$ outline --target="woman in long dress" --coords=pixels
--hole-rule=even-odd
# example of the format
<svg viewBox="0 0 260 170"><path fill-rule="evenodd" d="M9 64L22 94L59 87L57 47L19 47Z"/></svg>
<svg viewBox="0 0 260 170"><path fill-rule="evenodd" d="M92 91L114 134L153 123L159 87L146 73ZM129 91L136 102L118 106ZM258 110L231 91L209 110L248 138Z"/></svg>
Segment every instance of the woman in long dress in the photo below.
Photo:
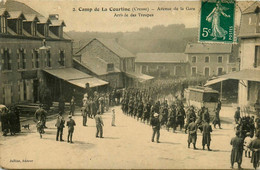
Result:
<svg viewBox="0 0 260 170"><path fill-rule="evenodd" d="M228 8L222 6L220 1L219 0L216 4L216 6L212 11L206 18L206 19L208 22L212 22L212 27L211 31L212 31L210 35L215 38L212 39L223 38L224 41L226 37L226 35L228 32L221 27L220 24L220 19L221 15L222 15L229 18L231 16L224 13L224 10L227 10Z"/></svg>

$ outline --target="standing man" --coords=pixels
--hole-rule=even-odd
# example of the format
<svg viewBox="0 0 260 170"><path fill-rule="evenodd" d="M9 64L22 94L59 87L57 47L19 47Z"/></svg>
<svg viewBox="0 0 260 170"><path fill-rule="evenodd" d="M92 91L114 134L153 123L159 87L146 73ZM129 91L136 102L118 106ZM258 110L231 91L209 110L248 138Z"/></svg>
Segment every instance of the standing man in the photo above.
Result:
<svg viewBox="0 0 260 170"><path fill-rule="evenodd" d="M219 109L215 109L214 112L215 112L215 116L213 121L214 127L215 129L217 124L218 125L220 130L221 128L222 130L221 125L219 114L220 110Z"/></svg>
<svg viewBox="0 0 260 170"><path fill-rule="evenodd" d="M115 111L116 110L112 109L112 119L111 126L116 126L115 123Z"/></svg>
<svg viewBox="0 0 260 170"><path fill-rule="evenodd" d="M68 129L68 133L67 142L70 143L68 142L73 143L72 138L72 137L74 130L74 126L76 126L76 124L74 120L73 120L71 115L67 116L69 117L69 120L67 122Z"/></svg>
<svg viewBox="0 0 260 170"><path fill-rule="evenodd" d="M75 108L75 98L73 95L72 98L70 102L70 113L73 117L74 116Z"/></svg>
<svg viewBox="0 0 260 170"><path fill-rule="evenodd" d="M86 125L87 121L87 111L86 107L82 107L81 109L83 120L83 126L88 126Z"/></svg>
<svg viewBox="0 0 260 170"><path fill-rule="evenodd" d="M63 133L63 129L65 126L64 127L65 121L61 115L63 114L60 112L58 113L60 114L58 114L55 126L57 127L56 141L58 141L59 136L60 138L61 143L63 141L64 141L62 138Z"/></svg>
<svg viewBox="0 0 260 170"><path fill-rule="evenodd" d="M258 166L259 168L260 154L260 133L258 132L260 132L259 130L256 134L256 139L255 139L250 143L248 147L252 150L251 164L252 163L253 163L253 167L256 169Z"/></svg>
<svg viewBox="0 0 260 170"><path fill-rule="evenodd" d="M243 140L240 136L239 137L240 133L238 130L236 133L236 137L232 138L230 144L232 145L231 158L231 168L233 168L234 163L236 162L238 163L238 167L240 170L242 162L243 150Z"/></svg>
<svg viewBox="0 0 260 170"><path fill-rule="evenodd" d="M240 107L237 107L237 109L235 113L234 117L236 124L239 124L240 116Z"/></svg>
<svg viewBox="0 0 260 170"><path fill-rule="evenodd" d="M197 148L196 148L197 132L197 126L195 122L195 118L192 118L191 121L193 121L189 124L187 130L188 128L188 148L190 148L190 143L193 143L193 147L195 151Z"/></svg>
<svg viewBox="0 0 260 170"><path fill-rule="evenodd" d="M97 131L96 132L96 139L98 137L103 138L103 126L104 126L102 117L101 116L101 112L100 111L96 112L98 113L95 117ZM100 135L100 136L97 135L101 134Z"/></svg>
<svg viewBox="0 0 260 170"><path fill-rule="evenodd" d="M161 143L159 142L160 132L160 126L159 115L158 113L154 113L154 116L151 120L151 124L153 131L152 138L152 142L154 142L155 133L157 135L156 137L157 143Z"/></svg>
<svg viewBox="0 0 260 170"><path fill-rule="evenodd" d="M210 122L204 122L202 126L202 132L203 130L202 135L202 142L203 150L205 150L205 145L207 145L208 151L211 151L210 147L211 137L212 128L210 124L208 123Z"/></svg>

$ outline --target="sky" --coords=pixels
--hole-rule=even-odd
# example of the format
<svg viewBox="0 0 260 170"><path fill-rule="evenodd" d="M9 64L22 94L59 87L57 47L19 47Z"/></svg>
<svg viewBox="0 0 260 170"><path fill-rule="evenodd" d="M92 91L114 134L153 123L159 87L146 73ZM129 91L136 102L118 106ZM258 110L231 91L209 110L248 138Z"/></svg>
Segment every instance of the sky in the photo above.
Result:
<svg viewBox="0 0 260 170"><path fill-rule="evenodd" d="M128 32L137 31L141 28L147 27L150 28L156 25L162 25L166 26L172 24L183 24L187 27L198 27L199 25L200 1L162 1L164 2L156 1L95 1L79 0L16 0L24 3L40 13L47 17L50 14L59 14L59 19L64 20L66 26L63 31L77 31L82 32L86 31L99 32ZM120 8L128 8L121 11L112 11L115 10L123 10ZM96 7L100 11L94 11ZM136 14L135 18L130 14ZM165 10L165 8L169 8L172 10ZM128 17L124 16L126 13ZM107 11L104 11L106 7Z"/></svg>

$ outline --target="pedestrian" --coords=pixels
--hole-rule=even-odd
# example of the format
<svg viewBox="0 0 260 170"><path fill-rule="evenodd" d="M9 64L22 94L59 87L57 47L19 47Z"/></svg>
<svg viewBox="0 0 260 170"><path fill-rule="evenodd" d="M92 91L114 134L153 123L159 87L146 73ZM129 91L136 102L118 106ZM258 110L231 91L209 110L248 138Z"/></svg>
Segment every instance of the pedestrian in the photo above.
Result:
<svg viewBox="0 0 260 170"><path fill-rule="evenodd" d="M76 126L76 124L74 120L73 120L71 115L68 116L69 120L67 121L68 131L67 142L70 143L68 142L73 143L72 138L74 130L74 126Z"/></svg>
<svg viewBox="0 0 260 170"><path fill-rule="evenodd" d="M232 145L231 158L231 168L233 168L234 163L237 162L239 170L241 167L242 162L243 150L243 140L240 136L240 132L238 130L236 133L236 137L232 138L230 144Z"/></svg>
<svg viewBox="0 0 260 170"><path fill-rule="evenodd" d="M10 127L9 123L8 118L8 113L9 111L7 107L2 105L2 108L0 104L1 109L0 107L1 122L1 127L3 134L3 136L7 136L7 135L9 131L9 125Z"/></svg>
<svg viewBox="0 0 260 170"><path fill-rule="evenodd" d="M111 126L116 126L115 123L115 109L112 109L112 119Z"/></svg>
<svg viewBox="0 0 260 170"><path fill-rule="evenodd" d="M61 142L65 140L62 139L63 132L63 129L65 126L64 127L65 121L63 117L62 118L62 114L60 111L59 114L58 114L55 126L57 127L56 141L58 141L59 137Z"/></svg>
<svg viewBox="0 0 260 170"><path fill-rule="evenodd" d="M81 109L83 120L83 126L88 126L86 125L87 121L87 111L86 107L82 107Z"/></svg>
<svg viewBox="0 0 260 170"><path fill-rule="evenodd" d="M10 133L12 136L15 135L15 128L16 120L15 122L16 116L14 112L14 108L15 107L11 106L8 113L8 117L9 125Z"/></svg>
<svg viewBox="0 0 260 170"><path fill-rule="evenodd" d="M40 104L38 109L36 110L35 114L35 118L37 122L40 121L41 121L44 128L48 128L46 126L46 122L47 112L43 109L43 105L41 104Z"/></svg>
<svg viewBox="0 0 260 170"><path fill-rule="evenodd" d="M215 112L215 116L212 123L213 123L215 129L217 124L219 127L219 129L223 129L221 127L220 117L219 116L220 110L219 109L215 109L214 112Z"/></svg>
<svg viewBox="0 0 260 170"><path fill-rule="evenodd" d="M75 98L73 95L72 98L70 102L70 113L68 114L72 114L70 115L74 116L75 108Z"/></svg>
<svg viewBox="0 0 260 170"><path fill-rule="evenodd" d="M244 144L245 148L244 147L245 153L245 157L251 158L251 154L250 151L251 153L249 146L249 145L252 141L253 134L252 136L249 131L247 134L246 132L246 136L244 140Z"/></svg>
<svg viewBox="0 0 260 170"><path fill-rule="evenodd" d="M237 109L234 116L235 122L237 124L239 124L240 116L240 107L237 107Z"/></svg>
<svg viewBox="0 0 260 170"><path fill-rule="evenodd" d="M202 142L203 150L205 150L205 145L207 145L208 152L209 151L211 151L210 147L211 137L212 128L210 124L208 123L210 122L204 122L202 126Z"/></svg>
<svg viewBox="0 0 260 170"><path fill-rule="evenodd" d="M260 154L260 133L259 133L260 131L257 131L256 135L256 139L255 139L250 143L248 147L252 150L251 164L252 163L253 163L253 167L256 169L258 166L259 168Z"/></svg>
<svg viewBox="0 0 260 170"><path fill-rule="evenodd" d="M191 121L192 121L188 126L187 131L188 129L188 148L190 148L190 143L193 143L193 147L195 151L197 148L196 148L197 132L197 126L195 122L195 118L192 118Z"/></svg>
<svg viewBox="0 0 260 170"><path fill-rule="evenodd" d="M210 122L210 117L209 113L208 108L205 108L205 110L203 114L203 121L206 122Z"/></svg>
<svg viewBox="0 0 260 170"><path fill-rule="evenodd" d="M103 138L103 127L104 125L103 120L101 114L100 110L99 112L98 110L96 117L95 115L96 129L97 129L96 134L96 138L101 137L99 138Z"/></svg>
<svg viewBox="0 0 260 170"><path fill-rule="evenodd" d="M44 134L44 127L42 122L40 121L38 121L36 125L37 129L38 133L39 131L40 137L41 139L42 137L43 132Z"/></svg>
<svg viewBox="0 0 260 170"><path fill-rule="evenodd" d="M153 130L152 139L151 141L154 142L155 133L157 135L156 138L157 143L160 143L159 139L160 137L160 126L159 115L158 113L154 113L154 116L151 120L151 125Z"/></svg>

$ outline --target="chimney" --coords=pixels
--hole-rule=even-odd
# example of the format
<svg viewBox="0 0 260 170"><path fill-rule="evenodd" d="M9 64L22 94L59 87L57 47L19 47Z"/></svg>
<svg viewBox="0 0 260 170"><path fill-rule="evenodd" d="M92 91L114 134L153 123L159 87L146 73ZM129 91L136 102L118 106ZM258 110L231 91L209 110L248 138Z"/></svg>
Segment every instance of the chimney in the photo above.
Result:
<svg viewBox="0 0 260 170"><path fill-rule="evenodd" d="M49 17L50 20L58 20L59 18L59 14L50 14Z"/></svg>

